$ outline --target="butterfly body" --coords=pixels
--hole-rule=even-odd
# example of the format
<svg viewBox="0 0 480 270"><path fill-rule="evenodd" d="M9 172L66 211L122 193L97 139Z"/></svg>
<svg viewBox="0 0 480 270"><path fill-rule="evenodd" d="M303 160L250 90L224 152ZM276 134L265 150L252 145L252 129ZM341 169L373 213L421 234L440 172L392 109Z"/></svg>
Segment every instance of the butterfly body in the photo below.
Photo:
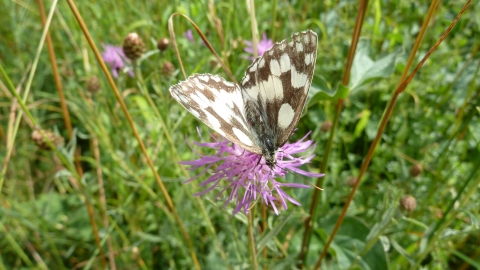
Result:
<svg viewBox="0 0 480 270"><path fill-rule="evenodd" d="M261 149L261 153L256 153L264 156L266 163L269 167L273 167L276 163L276 158L277 150L280 146L277 145L277 139L278 135L277 131L273 129L269 123L268 116L264 112L263 108L259 108L257 104L248 98L248 95L243 97L247 99L244 106L245 118L247 123L250 128L252 135L252 139L255 145L256 145Z"/></svg>
<svg viewBox="0 0 480 270"><path fill-rule="evenodd" d="M284 40L275 44L260 57L254 60L247 69L243 78L239 84L229 82L218 76L207 74L196 74L170 88L171 95L184 107L203 122L229 140L249 151L264 156L266 165L271 168L275 166L278 149L286 143L297 125L306 100L313 76L316 58L317 44L317 35L309 30L294 34L291 41Z"/></svg>

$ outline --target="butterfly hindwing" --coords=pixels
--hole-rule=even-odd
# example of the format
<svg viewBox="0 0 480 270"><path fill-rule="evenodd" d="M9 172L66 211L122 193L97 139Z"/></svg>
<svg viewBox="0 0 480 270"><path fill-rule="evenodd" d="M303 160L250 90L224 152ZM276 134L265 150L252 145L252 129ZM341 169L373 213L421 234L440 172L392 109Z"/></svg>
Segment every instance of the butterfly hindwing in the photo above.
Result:
<svg viewBox="0 0 480 270"><path fill-rule="evenodd" d="M261 127L257 125L260 128L267 129L272 138L276 140L276 147L282 147L287 141L297 125L303 109L310 87L313 76L316 58L317 46L317 35L312 31L309 30L304 32L294 34L291 41L284 40L276 44L253 62L247 69L244 77L241 82L241 86L243 90L244 102L250 100L256 104L260 114L264 115L266 123L269 127ZM252 132L261 133L263 130L257 131L255 125ZM257 134L258 138L264 135ZM252 138L257 137L253 133Z"/></svg>
<svg viewBox="0 0 480 270"><path fill-rule="evenodd" d="M239 86L225 80L219 76L208 74L196 74L170 88L170 93L182 106L199 119L221 135L251 152L261 154L261 149L254 144L251 138L251 134L244 117L244 104Z"/></svg>

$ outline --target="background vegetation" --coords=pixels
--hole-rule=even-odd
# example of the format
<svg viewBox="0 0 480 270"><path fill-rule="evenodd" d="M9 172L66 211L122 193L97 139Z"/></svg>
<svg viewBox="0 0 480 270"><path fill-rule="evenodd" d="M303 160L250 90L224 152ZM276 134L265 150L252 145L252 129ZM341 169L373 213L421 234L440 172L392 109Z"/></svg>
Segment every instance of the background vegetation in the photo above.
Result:
<svg viewBox="0 0 480 270"><path fill-rule="evenodd" d="M311 96L292 142L312 130L310 138L317 142L316 157L306 170L318 172L326 151L330 133L335 130L318 203L309 236L308 252L304 261L299 261L306 219L309 215L314 189L287 190L302 206L291 205L278 216L258 203L252 211L253 222L243 213L232 216L232 204L222 208L224 198L215 199L215 191L200 197L192 195L202 190L197 184L200 179L187 184L181 183L198 173L180 165L178 161L196 159L185 139L200 141L196 125L205 136L209 129L189 114L169 96L168 88L183 78L171 44L163 51L157 50L157 39L168 37L167 20L175 12L186 14L196 22L239 81L250 62L244 41L252 39L250 12L245 1L77 1L78 8L97 47L108 44L120 46L128 33L137 32L144 41L146 50L132 77L121 71L115 81L149 155L174 206L174 212L156 179L124 113L66 1L59 2L51 22L50 31L58 73L43 42L39 2L2 0L0 14L0 64L2 71L0 89L0 269L51 268L188 269L198 265L206 269L250 269L254 266L281 269L315 266L345 204L350 203L346 217L320 266L325 269L405 269L413 267L429 269L480 269L479 195L480 137L479 109L480 101L479 57L480 3L474 0L450 33L399 97L369 166L352 201L348 199L385 111L401 78L423 23L428 21L428 28L413 61L415 67L453 21L466 1L444 1L437 5L430 22L427 15L430 3L406 0L377 0L368 2L347 88L341 86L359 8L358 1L264 1L255 3L255 16L260 33L275 41L289 38L295 32L311 29L319 34L318 56ZM180 53L187 73L225 74L195 32L193 43L182 35L193 26L179 16L173 19ZM32 139L32 132L37 128L54 131L46 135L58 146L54 152L41 134ZM344 102L336 128L332 127L339 98ZM59 74L66 102L64 111L55 76ZM12 85L25 100L19 104L11 93ZM97 91L93 94L91 85L93 76L98 78ZM289 174L288 181L304 183L301 178ZM46 14L53 2L45 1ZM253 235L253 245L249 242L248 235Z"/></svg>

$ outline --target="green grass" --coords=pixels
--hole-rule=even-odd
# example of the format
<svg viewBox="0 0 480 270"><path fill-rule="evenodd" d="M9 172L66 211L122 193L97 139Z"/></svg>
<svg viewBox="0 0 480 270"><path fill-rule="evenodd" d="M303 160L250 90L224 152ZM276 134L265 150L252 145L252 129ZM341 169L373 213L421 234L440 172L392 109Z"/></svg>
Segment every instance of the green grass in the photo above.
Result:
<svg viewBox="0 0 480 270"><path fill-rule="evenodd" d="M145 42L146 51L132 78L122 71L114 81L161 182L156 178L125 114L95 56L66 1L60 1L51 21L50 31L73 134L70 138L46 43L42 46L42 25L37 2L4 1L0 13L0 83L0 262L0 269L112 269L193 269L197 263L203 269L252 269L256 266L270 269L314 268L345 205L349 203L348 213L321 263L322 269L476 269L480 268L479 206L480 162L480 56L479 2L474 1L442 43L399 96L367 170L351 202L346 199L352 191L349 181L358 176L406 65L430 6L414 1L369 1L347 87L341 87L359 4L355 1L256 1L255 10L258 32L276 41L287 39L295 32L311 29L319 35L318 54L314 80L306 109L291 142L298 140L308 132L317 144L314 161L303 169L317 173L323 161L326 168L309 236L308 253L303 263L298 259L315 189L290 189L286 191L303 205L289 205L277 216L258 201L250 216L240 212L232 217L233 203L223 207L225 195L215 200L216 191L200 196L193 195L204 189L197 185L204 177L187 184L182 182L199 173L177 163L197 158L185 140L201 141L196 129L206 138L211 130L181 107L169 94L168 88L183 78L172 44L162 53L156 49L156 40L169 36L167 22L174 11L186 14L198 25L237 80L241 79L249 63L243 41L253 39L250 14L245 1L217 1L210 7L208 1L77 1L78 8L97 47L102 50L101 44L121 45L127 33L137 32ZM173 20L179 50L187 75L198 73L227 74L211 61L215 58L194 31L194 44L182 37L185 30L194 28L178 15ZM417 51L410 72L439 39L464 5L464 1L446 1L438 5ZM65 139L65 144L52 150L40 149L30 137L35 128L52 131ZM345 101L337 125L330 129L321 128L333 120L340 97ZM94 95L86 91L86 83L93 76L99 77L100 91ZM401 210L401 199L408 195L417 199L414 211ZM167 61L176 68L171 76L161 71ZM17 103L11 93L16 87L24 101ZM286 181L305 183L299 176L289 174ZM331 151L326 154L329 136L333 132ZM415 165L422 165L418 176L410 170ZM47 15L53 3L46 1ZM164 186L174 208L160 186ZM76 150L80 163L74 163ZM317 179L305 179L315 184Z"/></svg>

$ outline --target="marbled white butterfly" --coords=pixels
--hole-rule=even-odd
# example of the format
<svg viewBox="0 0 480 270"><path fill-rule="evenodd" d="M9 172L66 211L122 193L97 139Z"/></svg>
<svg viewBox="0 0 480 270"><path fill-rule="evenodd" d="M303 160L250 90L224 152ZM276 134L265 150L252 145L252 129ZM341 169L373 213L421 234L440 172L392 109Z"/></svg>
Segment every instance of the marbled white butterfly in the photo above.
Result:
<svg viewBox="0 0 480 270"><path fill-rule="evenodd" d="M317 45L317 34L310 30L294 34L291 41L284 40L275 44L260 57L256 58L247 69L240 85L228 81L216 75L206 74L196 74L170 88L171 95L184 107L191 113L214 130L232 142L251 152L264 156L266 164L271 168L275 167L278 148L285 144L295 129L301 115L313 77L316 59Z"/></svg>

